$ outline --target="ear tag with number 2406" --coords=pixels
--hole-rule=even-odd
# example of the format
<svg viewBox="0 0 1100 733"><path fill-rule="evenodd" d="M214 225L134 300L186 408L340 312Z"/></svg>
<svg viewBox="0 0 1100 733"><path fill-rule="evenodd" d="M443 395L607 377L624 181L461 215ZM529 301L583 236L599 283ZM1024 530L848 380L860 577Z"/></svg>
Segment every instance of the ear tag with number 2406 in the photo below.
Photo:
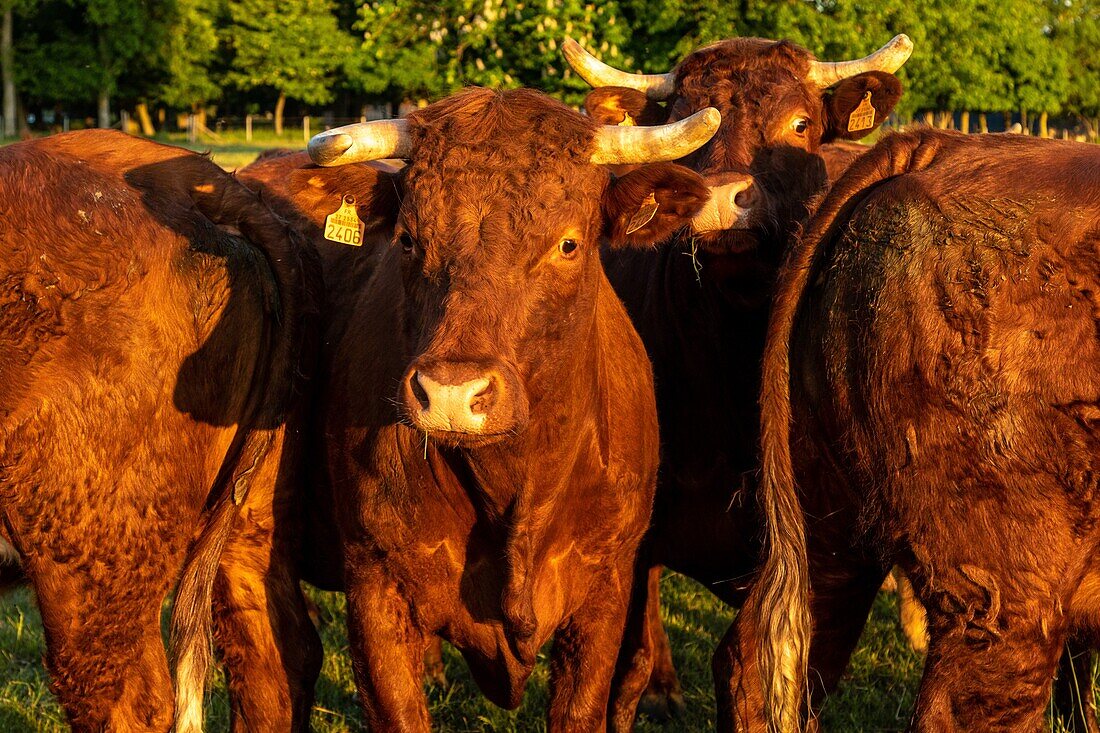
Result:
<svg viewBox="0 0 1100 733"><path fill-rule="evenodd" d="M361 246L363 242L364 225L357 215L355 196L350 195L344 195L340 208L326 217L324 232L324 238L331 241L352 246Z"/></svg>

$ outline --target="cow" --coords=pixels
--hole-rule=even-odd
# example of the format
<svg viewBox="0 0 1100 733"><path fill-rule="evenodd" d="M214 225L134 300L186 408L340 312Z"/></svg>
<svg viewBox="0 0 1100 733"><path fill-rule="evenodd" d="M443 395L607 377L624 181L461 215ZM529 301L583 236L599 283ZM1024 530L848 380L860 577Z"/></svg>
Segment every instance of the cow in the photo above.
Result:
<svg viewBox="0 0 1100 733"><path fill-rule="evenodd" d="M608 251L604 259L609 278L623 300L654 364L663 452L653 522L642 553L649 571L647 624L625 638L615 704L614 730L631 729L637 697L645 692L645 709L664 715L683 704L659 615L658 582L661 564L699 580L727 604L742 605L760 561L763 520L756 496L760 364L776 269L791 238L806 221L811 203L827 188L829 179L863 151L850 142L868 135L886 119L901 95L901 84L893 74L909 57L913 44L900 35L872 55L855 61L823 62L792 42L739 37L697 49L668 74L629 74L605 65L568 38L562 46L566 60L594 89L585 101L589 114L605 124L642 125L672 122L710 104L722 112L722 126L711 141L681 161L705 177L713 196L691 225L652 251ZM834 687L863 626L862 620L835 628L834 649L818 646L830 664L819 664L824 692ZM733 626L715 657L719 725L732 725L733 708L727 650L736 648ZM838 538L838 552L845 549L846 538Z"/></svg>
<svg viewBox="0 0 1100 733"><path fill-rule="evenodd" d="M270 160L243 174L264 188L264 200L295 209L323 248L326 324L319 382L316 463L324 468L313 487L321 512L303 543L306 581L347 592L350 643L357 684L368 723L375 730L427 730L431 724L422 685L424 650L438 634L461 650L481 690L497 705L517 707L541 646L552 637L549 730L603 730L617 652L627 620L637 548L649 522L658 461L658 437L651 371L643 346L601 268L600 241L622 248L645 246L688 224L708 199L703 179L688 169L659 161L682 157L709 139L721 120L713 109L657 128L604 127L536 91L468 90L412 113L406 120L375 121L322 133L309 146L316 168L293 156ZM323 241L329 214L354 206L364 245L353 247ZM408 161L399 172L362 164L386 157ZM614 182L603 164L641 165Z"/></svg>
<svg viewBox="0 0 1100 733"><path fill-rule="evenodd" d="M1100 460L1100 150L1088 145L1007 135L968 136L944 131L922 130L890 137L854 164L827 196L780 275L765 354L761 402L762 495L774 522L761 582L772 582L775 593L743 610L743 641L760 646L765 693L777 728L797 726L808 619L813 619L813 646L819 642L819 618L865 616L871 598L818 592L817 578L862 573L864 587L876 586L891 562L901 566L928 614L929 650L911 724L912 730L1040 730L1063 643L1070 634L1096 644L1100 613L1096 595ZM856 569L829 552L828 537L851 535L867 561ZM741 678L750 696L759 691L752 678Z"/></svg>
<svg viewBox="0 0 1100 733"><path fill-rule="evenodd" d="M310 306L317 268L294 234L251 193L203 156L109 131L81 131L16 144L0 149L0 272L0 363L4 376L0 391L0 534L19 556L11 577L33 585L48 645L45 660L52 686L74 731L170 729L195 731L202 714L201 684L209 661L212 604L218 608L214 629L229 669L235 718L256 726L287 729L307 726L312 691L288 687L283 669L301 668L304 678L320 665L320 646L303 606L291 555L272 551L295 511L289 489L278 480L282 462L293 459L282 428L309 367L307 344L316 309ZM179 579L172 624L177 688L175 696L160 625L163 600Z"/></svg>

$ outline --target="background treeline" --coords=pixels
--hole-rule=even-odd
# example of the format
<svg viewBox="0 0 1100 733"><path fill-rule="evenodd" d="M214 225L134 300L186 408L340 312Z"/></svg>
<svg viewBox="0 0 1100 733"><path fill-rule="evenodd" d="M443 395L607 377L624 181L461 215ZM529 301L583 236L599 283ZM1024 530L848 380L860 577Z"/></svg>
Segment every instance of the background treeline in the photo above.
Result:
<svg viewBox="0 0 1100 733"><path fill-rule="evenodd" d="M698 44L738 35L793 39L829 60L862 56L901 31L912 36L917 50L902 72L907 92L897 112L903 122L916 117L941 126L982 127L988 119L1020 121L1034 132L1044 132L1050 116L1093 137L1100 126L1100 0L621 0L593 4L571 0L382 0L0 0L5 132L11 135L15 121L31 118L36 126L115 124L124 110L146 127L176 124L180 111L199 115L273 115L278 127L283 115L325 114L330 118L359 117L368 107L396 112L400 105L432 100L466 84L537 87L579 103L587 87L561 61L557 43L568 33L613 65L630 70L665 71Z"/></svg>

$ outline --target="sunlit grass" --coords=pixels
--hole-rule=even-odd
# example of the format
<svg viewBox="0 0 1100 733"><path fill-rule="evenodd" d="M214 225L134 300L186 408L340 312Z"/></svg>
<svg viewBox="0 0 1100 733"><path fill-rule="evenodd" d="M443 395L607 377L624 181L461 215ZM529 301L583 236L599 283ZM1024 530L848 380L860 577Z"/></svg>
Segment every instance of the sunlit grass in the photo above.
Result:
<svg viewBox="0 0 1100 733"><path fill-rule="evenodd" d="M901 731L905 726L920 670L920 658L906 647L896 623L896 607L891 597L880 599L840 692L829 703L826 719L827 729L839 731ZM734 614L697 583L671 574L663 581L665 619L688 708L668 725L642 719L638 729L644 733L692 733L713 728L715 708L710 671L710 656ZM66 730L62 713L50 691L41 660L45 647L40 622L29 590L18 590L0 600L0 730L12 733ZM544 718L548 695L548 677L544 654L530 681L523 705L517 712L501 711L481 696L456 650L444 649L448 688L428 687L430 709L438 731L544 731ZM361 730L361 725L344 626L345 603L342 594L310 592L320 609L325 658L312 717L313 729L321 733ZM228 729L228 706L220 679L213 686L208 705L208 730L216 731Z"/></svg>

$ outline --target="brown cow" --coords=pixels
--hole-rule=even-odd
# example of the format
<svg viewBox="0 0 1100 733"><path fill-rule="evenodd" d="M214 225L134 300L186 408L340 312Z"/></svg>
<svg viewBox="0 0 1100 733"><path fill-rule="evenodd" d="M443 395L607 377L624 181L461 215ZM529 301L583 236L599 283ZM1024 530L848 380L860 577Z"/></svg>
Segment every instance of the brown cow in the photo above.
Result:
<svg viewBox="0 0 1100 733"><path fill-rule="evenodd" d="M759 562L762 518L756 500L759 369L775 271L791 237L807 219L810 202L827 188L829 168L841 168L861 151L848 141L867 135L885 119L901 95L900 82L891 74L907 59L912 47L907 37L899 36L867 59L839 63L817 62L808 51L789 42L746 38L723 41L692 52L668 75L629 75L603 65L570 40L562 46L567 60L594 87L585 104L590 114L606 123L654 124L678 119L710 104L722 111L722 127L709 143L684 160L710 184L713 196L690 230L674 237L657 250L609 252L605 257L608 276L627 307L654 364L663 451L653 523L644 548L649 565L666 565L702 582L727 603L741 605ZM635 700L650 681L646 708L662 712L682 703L659 616L657 593L650 592L647 624L626 637L614 722L617 730L631 729ZM860 622L835 631L835 649L817 648L836 661L835 668L821 669L826 690L835 684L862 627ZM730 725L732 710L726 667L716 670L720 725ZM658 568L652 569L648 587L657 591ZM726 665L728 655L719 653L715 663ZM652 681L647 666L657 661ZM735 648L731 635L722 647Z"/></svg>
<svg viewBox="0 0 1100 733"><path fill-rule="evenodd" d="M818 592L817 578L851 574L856 569L830 552L830 537L849 535L870 561L862 570L868 588L882 579L877 569L898 562L927 610L930 636L928 656L911 728L919 730L1041 730L1054 670L1068 633L1096 642L1100 625L1095 556L1100 537L1100 300L1100 151L1093 146L1005 135L973 136L927 130L891 137L857 162L830 192L780 277L763 371L762 423L765 500L782 506L763 578L792 575L782 593L743 610L745 640L758 639L787 667L764 669L781 711L798 710L798 688L773 679L777 672L798 677L800 638L771 636L772 631L811 612L817 645L821 618L865 616L870 600ZM803 512L809 551L809 599L804 582Z"/></svg>
<svg viewBox="0 0 1100 733"><path fill-rule="evenodd" d="M351 645L357 681L369 723L375 730L426 730L430 721L422 686L424 648L437 633L461 649L481 689L498 705L516 707L540 647L552 636L550 730L601 730L630 597L637 546L649 522L657 465L657 429L650 368L642 345L600 267L599 244L604 237L620 248L651 243L689 222L706 201L707 191L699 175L671 164L646 165L613 182L602 164L680 157L707 140L720 121L712 109L664 129L605 128L537 92L469 90L396 121L368 123L321 135L311 147L315 159L332 164L395 156L409 159L407 168L395 174L357 165L293 170L294 159L270 160L245 173L267 187L267 199L287 202L322 237L322 220L352 194L369 243L358 249L323 241L328 315L319 421L327 472L318 505L334 505L335 519L320 518L318 536L303 543L313 551L311 581L348 591ZM338 524L343 547L326 547L325 527Z"/></svg>
<svg viewBox="0 0 1100 733"><path fill-rule="evenodd" d="M290 409L304 330L307 276L290 231L250 193L203 156L110 132L89 131L15 144L0 150L0 265L3 287L0 297L0 450L3 538L15 548L41 608L51 683L74 730L169 730L173 716L172 685L160 628L162 600L182 575L176 606L180 730L192 730L202 710L199 683L206 670L212 585L217 580L218 629L235 691L234 710L256 727L289 728L294 718L307 723L311 691L287 688L284 667L317 668L321 654L315 635L288 647L282 640L308 624L288 555L273 554L274 536L290 500L275 479L283 455L282 416Z"/></svg>

